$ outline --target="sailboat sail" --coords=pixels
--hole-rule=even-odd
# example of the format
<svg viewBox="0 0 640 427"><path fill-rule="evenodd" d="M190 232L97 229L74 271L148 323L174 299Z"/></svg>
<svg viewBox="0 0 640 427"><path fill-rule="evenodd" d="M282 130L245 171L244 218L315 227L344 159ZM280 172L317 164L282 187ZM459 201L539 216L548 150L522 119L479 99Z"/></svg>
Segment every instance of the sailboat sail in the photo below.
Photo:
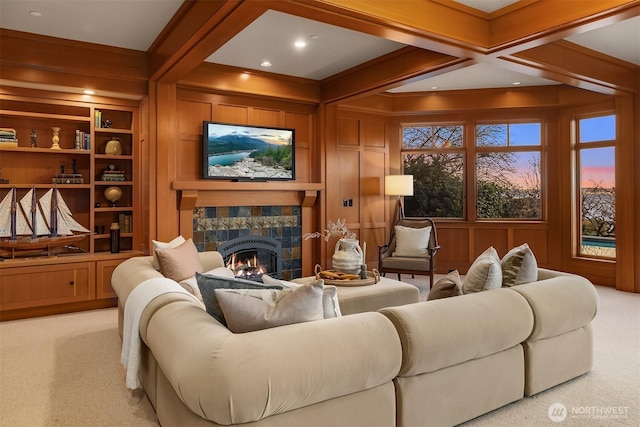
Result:
<svg viewBox="0 0 640 427"><path fill-rule="evenodd" d="M51 203L55 193L57 204L57 234L63 236L68 235L72 235L76 232L83 233L90 233L90 231L75 220L68 206L58 190L50 189L38 200L35 213L35 219L36 234L39 236L48 236L52 235L50 228L49 228L52 223L51 212ZM18 207L15 219L16 235L21 236L32 235L32 203L33 195L35 190L30 189L27 194L18 201ZM0 203L0 238L11 237L11 210L13 190L10 190Z"/></svg>
<svg viewBox="0 0 640 427"><path fill-rule="evenodd" d="M17 235L23 235L32 234L34 225L32 222L32 206L35 190L31 189L19 202L22 209L18 214L18 218L22 217L22 221L18 221ZM50 231L40 209L39 210L36 205L35 216L35 234L38 236L50 235Z"/></svg>
<svg viewBox="0 0 640 427"><path fill-rule="evenodd" d="M0 237L11 237L11 209L12 195L12 191L9 191L0 204Z"/></svg>

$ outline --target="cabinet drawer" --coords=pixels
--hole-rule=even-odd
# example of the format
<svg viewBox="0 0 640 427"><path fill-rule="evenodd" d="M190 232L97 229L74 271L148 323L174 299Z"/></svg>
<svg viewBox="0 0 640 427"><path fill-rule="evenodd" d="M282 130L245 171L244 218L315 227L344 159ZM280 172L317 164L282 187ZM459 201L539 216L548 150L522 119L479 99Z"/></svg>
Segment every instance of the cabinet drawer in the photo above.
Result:
<svg viewBox="0 0 640 427"><path fill-rule="evenodd" d="M8 268L0 270L0 310L9 310L90 300L95 298L95 264L91 262L28 267Z"/></svg>

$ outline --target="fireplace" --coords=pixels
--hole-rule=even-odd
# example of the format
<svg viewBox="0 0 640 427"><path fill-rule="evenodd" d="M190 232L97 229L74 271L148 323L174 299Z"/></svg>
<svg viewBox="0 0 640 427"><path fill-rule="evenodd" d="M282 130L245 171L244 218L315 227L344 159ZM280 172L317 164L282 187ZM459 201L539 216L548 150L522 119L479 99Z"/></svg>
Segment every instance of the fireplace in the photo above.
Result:
<svg viewBox="0 0 640 427"><path fill-rule="evenodd" d="M227 267L234 271L236 277L253 280L258 280L264 274L268 274L272 277L282 279L282 261L281 257L282 247L281 242L275 239L267 237L250 236L248 237L239 237L226 242L219 245L217 249L223 257L224 262Z"/></svg>
<svg viewBox="0 0 640 427"><path fill-rule="evenodd" d="M224 247L232 242L249 241L254 243L259 242L267 246L253 247L245 246L241 249L237 247L228 252L227 257L236 251L236 262L240 251L249 251L247 258L253 260L255 249L266 251L276 252L278 258L273 267L277 270L278 278L286 280L302 277L302 260L301 250L302 244L301 207L296 205L279 205L277 206L216 206L196 207L193 211L193 240L199 251L216 250L220 252L228 250ZM261 260L256 254L257 263L272 263L267 259ZM281 246L272 246L276 242Z"/></svg>

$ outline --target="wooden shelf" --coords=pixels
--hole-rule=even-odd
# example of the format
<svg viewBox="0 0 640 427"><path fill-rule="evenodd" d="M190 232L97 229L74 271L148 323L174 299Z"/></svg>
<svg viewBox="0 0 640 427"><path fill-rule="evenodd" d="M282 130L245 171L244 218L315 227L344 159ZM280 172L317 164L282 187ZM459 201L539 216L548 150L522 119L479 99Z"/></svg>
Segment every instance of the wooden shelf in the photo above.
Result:
<svg viewBox="0 0 640 427"><path fill-rule="evenodd" d="M0 110L0 115L8 116L21 117L36 119L49 119L69 121L78 122L90 122L91 118L83 116L73 116L58 114L45 113L25 111L7 110Z"/></svg>
<svg viewBox="0 0 640 427"><path fill-rule="evenodd" d="M131 212L133 211L133 207L119 207L115 206L117 207L106 207L95 208L95 212L97 213L104 212Z"/></svg>
<svg viewBox="0 0 640 427"><path fill-rule="evenodd" d="M55 187L59 189L65 189L84 190L93 188L91 184L13 184L0 184L0 189L9 189L13 188L22 189L30 189L34 187L37 189L47 189Z"/></svg>
<svg viewBox="0 0 640 427"><path fill-rule="evenodd" d="M15 147L3 145L0 145L0 151L24 152L41 154L54 155L67 155L71 154L76 155L91 155L91 150L67 149L60 149L56 150L49 148L42 148L38 147L36 148L19 146Z"/></svg>
<svg viewBox="0 0 640 427"><path fill-rule="evenodd" d="M95 132L97 133L112 134L132 134L133 132L132 130L128 129L107 128L95 128Z"/></svg>

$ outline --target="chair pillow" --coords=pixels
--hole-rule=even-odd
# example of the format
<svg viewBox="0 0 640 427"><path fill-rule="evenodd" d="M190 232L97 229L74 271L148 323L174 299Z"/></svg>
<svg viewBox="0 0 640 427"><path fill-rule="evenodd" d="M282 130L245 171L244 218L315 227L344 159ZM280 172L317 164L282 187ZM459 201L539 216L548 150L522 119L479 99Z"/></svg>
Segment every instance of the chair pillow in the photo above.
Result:
<svg viewBox="0 0 640 427"><path fill-rule="evenodd" d="M207 313L224 325L226 325L225 317L216 296L215 291L217 289L275 289L282 290L282 286L269 286L258 282L234 278L211 275L207 275L196 273L196 281L201 293L202 297Z"/></svg>
<svg viewBox="0 0 640 427"><path fill-rule="evenodd" d="M433 286L427 297L427 301L432 300L462 295L462 281L457 270L455 270L436 282Z"/></svg>
<svg viewBox="0 0 640 427"><path fill-rule="evenodd" d="M155 252L158 260L160 273L164 276L178 282L193 276L198 272L199 273L203 271L197 249L191 239L187 240L178 246L173 248L157 249Z"/></svg>
<svg viewBox="0 0 640 427"><path fill-rule="evenodd" d="M537 269L537 261L532 251L526 242L521 245L512 249L505 255L501 261L502 275L503 276L502 283L502 287L508 287L536 281L538 273Z"/></svg>
<svg viewBox="0 0 640 427"><path fill-rule="evenodd" d="M324 285L322 280L317 280L309 284L304 285L296 289L272 290L248 290L216 289L215 293L224 314L229 330L235 333L243 333L296 323L318 320L323 320L323 306L322 302Z"/></svg>
<svg viewBox="0 0 640 427"><path fill-rule="evenodd" d="M464 294L478 292L498 288L502 286L502 271L499 257L496 251L493 247L489 247L475 260L469 269L464 279L462 288Z"/></svg>
<svg viewBox="0 0 640 427"><path fill-rule="evenodd" d="M336 286L330 285L324 285L323 292L323 304L324 318L330 318L339 317L342 315L340 309L339 303L337 295L337 290ZM302 284L273 278L267 275L262 276L263 283L270 285L280 285L285 289L296 289L302 286Z"/></svg>
<svg viewBox="0 0 640 427"><path fill-rule="evenodd" d="M396 225L395 228L395 249L392 256L413 257L424 257L429 255L428 248L432 226L421 228L415 228Z"/></svg>
<svg viewBox="0 0 640 427"><path fill-rule="evenodd" d="M160 269L156 253L154 252L158 249L174 248L184 243L185 241L184 237L181 235L168 242L163 242L152 240L153 252L153 259L152 263L154 269L158 270Z"/></svg>

